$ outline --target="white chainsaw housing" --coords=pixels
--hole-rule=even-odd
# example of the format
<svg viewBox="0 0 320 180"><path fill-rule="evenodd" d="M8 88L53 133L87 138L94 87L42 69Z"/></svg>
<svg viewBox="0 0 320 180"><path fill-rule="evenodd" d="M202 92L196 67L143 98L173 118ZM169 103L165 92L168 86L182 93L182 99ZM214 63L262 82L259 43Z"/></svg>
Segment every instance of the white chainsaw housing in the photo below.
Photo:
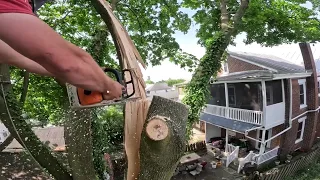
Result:
<svg viewBox="0 0 320 180"><path fill-rule="evenodd" d="M73 109L78 109L89 108L100 107L104 106L120 104L124 103L128 101L132 101L140 99L139 97L134 97L126 99L123 99L119 101L109 100L105 100L99 103L90 105L81 105L79 101L79 98L77 92L77 88L74 86L68 83L66 83L66 85L69 101L70 103L70 107Z"/></svg>

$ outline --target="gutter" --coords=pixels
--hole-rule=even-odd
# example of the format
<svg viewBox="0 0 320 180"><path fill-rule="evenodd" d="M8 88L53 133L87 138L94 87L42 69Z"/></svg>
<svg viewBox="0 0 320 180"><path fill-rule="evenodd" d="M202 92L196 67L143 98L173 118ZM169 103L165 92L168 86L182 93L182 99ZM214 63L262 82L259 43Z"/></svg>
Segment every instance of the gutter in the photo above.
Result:
<svg viewBox="0 0 320 180"><path fill-rule="evenodd" d="M320 106L316 109L306 111L303 113L293 118L292 117L292 80L290 79L290 99L289 116L289 127L288 127L274 136L268 139L263 142L257 139L253 138L249 136L248 135L249 132L257 129L261 129L263 127L259 127L250 129L245 132L245 137L252 140L259 142L263 144L265 144L270 141L281 135L286 132L292 128L292 122L295 120L308 113L318 111L320 108Z"/></svg>

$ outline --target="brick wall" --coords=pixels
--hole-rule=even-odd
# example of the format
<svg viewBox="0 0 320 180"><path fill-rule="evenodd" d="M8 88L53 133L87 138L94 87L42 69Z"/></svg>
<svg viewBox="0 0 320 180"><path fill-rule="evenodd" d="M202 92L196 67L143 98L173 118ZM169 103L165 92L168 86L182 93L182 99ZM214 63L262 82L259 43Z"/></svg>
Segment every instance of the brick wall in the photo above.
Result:
<svg viewBox="0 0 320 180"><path fill-rule="evenodd" d="M281 136L276 137L275 139L271 140L270 148L272 149L276 147L281 145ZM272 137L279 133L284 129L284 125L279 125L277 126L272 128L272 134L271 138Z"/></svg>
<svg viewBox="0 0 320 180"><path fill-rule="evenodd" d="M228 63L229 73L245 71L254 70L265 70L264 68L248 63L234 58L229 56L227 61Z"/></svg>

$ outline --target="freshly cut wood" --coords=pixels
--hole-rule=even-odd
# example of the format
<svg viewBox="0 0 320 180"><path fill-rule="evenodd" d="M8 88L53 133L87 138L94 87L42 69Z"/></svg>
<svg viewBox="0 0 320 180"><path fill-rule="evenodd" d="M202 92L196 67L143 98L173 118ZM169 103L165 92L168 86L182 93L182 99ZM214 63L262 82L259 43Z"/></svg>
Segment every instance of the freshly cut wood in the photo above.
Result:
<svg viewBox="0 0 320 180"><path fill-rule="evenodd" d="M135 92L133 98L140 98L140 100L135 102L127 102L124 108L125 130L124 129L125 144L125 148L127 159L128 164L127 175L127 180L134 180L138 177L140 170L140 164L139 153L141 134L145 119L145 116L148 110L149 103L146 99L146 94L145 89L146 87L141 70L139 66L139 62L145 69L146 66L143 60L134 44L132 40L125 29L120 22L113 13L112 8L108 2L103 0L90 0L99 14L106 24L114 42L117 52L121 69L130 69L133 77L134 88ZM129 95L132 92L133 88L129 86L128 91ZM125 81L131 80L129 76L124 76Z"/></svg>
<svg viewBox="0 0 320 180"><path fill-rule="evenodd" d="M188 112L187 106L181 103L157 96L154 96L149 109L143 131L141 135L140 154L140 160L141 168L138 180L170 180L185 150L186 138L185 134L186 132L186 127ZM167 134L161 134L155 138L151 127L154 125L161 125L162 133L168 130Z"/></svg>
<svg viewBox="0 0 320 180"><path fill-rule="evenodd" d="M146 126L146 132L149 138L155 141L163 140L164 139L168 136L168 131L169 133L168 127L166 123L166 118L164 117L158 116L154 116L156 117L152 117L148 122Z"/></svg>

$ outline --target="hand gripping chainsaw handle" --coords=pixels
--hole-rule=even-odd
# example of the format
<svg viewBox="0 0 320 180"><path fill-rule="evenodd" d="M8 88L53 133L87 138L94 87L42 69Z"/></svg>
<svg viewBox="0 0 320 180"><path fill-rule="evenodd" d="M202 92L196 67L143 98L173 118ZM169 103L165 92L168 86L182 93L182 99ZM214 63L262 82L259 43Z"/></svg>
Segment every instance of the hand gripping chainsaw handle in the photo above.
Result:
<svg viewBox="0 0 320 180"><path fill-rule="evenodd" d="M123 70L121 74L116 70L111 68L104 68L104 72L108 72L113 73L117 81L118 82L124 86L125 88L122 93L122 99L120 100L115 100L115 102L120 101L123 99L125 99L129 98L135 94L135 90L133 80L131 71L127 69ZM97 104L105 100L103 97L102 93L98 92L94 92L89 90L86 90L81 88L77 88L77 93L80 105L90 105ZM126 82L124 81L125 73L126 72L128 72L130 76L130 80ZM129 95L127 90L128 84L132 84L132 91L134 91L130 94Z"/></svg>

